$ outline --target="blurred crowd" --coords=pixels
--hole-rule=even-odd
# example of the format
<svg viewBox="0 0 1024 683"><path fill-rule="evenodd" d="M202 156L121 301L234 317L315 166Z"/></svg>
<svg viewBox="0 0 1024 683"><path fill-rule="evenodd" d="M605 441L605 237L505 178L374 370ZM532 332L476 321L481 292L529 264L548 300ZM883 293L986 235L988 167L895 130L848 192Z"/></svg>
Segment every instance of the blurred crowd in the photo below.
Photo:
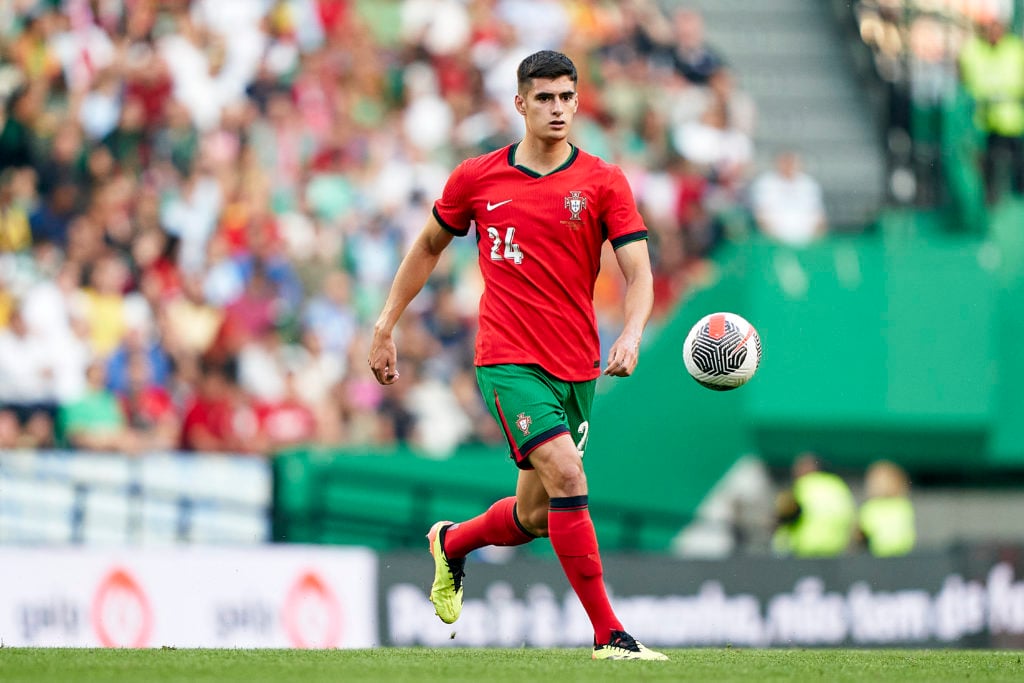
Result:
<svg viewBox="0 0 1024 683"><path fill-rule="evenodd" d="M502 440L479 398L471 365L479 282L473 240L457 240L400 328L402 382L384 390L364 367L369 332L405 248L421 227L451 168L465 156L491 151L518 139L522 125L513 107L517 62L536 49L562 49L580 65L581 106L575 130L578 145L625 168L651 232L658 315L668 310L708 271L706 258L728 232L751 180L756 109L722 56L705 43L702 16L686 7L666 11L650 0L0 0L0 448L66 447L135 453L175 449L269 454L297 444L383 447L401 442L440 456L461 443ZM595 295L603 336L618 333L622 283L605 267Z"/></svg>
<svg viewBox="0 0 1024 683"><path fill-rule="evenodd" d="M1018 3L1007 0L948 0L940 3L927 0L858 0L848 5L854 28L869 49L874 71L887 86L890 163L895 171L891 189L896 200L930 207L944 201L943 159L950 151L948 123L943 123L943 112L962 89L971 100L974 126L982 139L976 163L984 181L984 198L990 205L1008 192L1024 195L1024 76L1024 54ZM970 125L962 127L960 145L969 145Z"/></svg>

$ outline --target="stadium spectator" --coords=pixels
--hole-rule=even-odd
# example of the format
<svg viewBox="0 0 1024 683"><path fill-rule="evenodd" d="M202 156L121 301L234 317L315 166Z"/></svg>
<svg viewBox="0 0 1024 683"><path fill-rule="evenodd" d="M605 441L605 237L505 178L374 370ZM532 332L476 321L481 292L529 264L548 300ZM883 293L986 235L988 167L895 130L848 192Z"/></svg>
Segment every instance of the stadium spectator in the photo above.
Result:
<svg viewBox="0 0 1024 683"><path fill-rule="evenodd" d="M724 63L723 57L706 42L704 17L697 9L682 7L676 10L672 16L672 39L668 50L674 69L689 82L698 85L705 85Z"/></svg>
<svg viewBox="0 0 1024 683"><path fill-rule="evenodd" d="M54 32L55 16L41 7L36 7L37 3L31 3L24 11L20 33L15 37L10 50L10 55L14 63L29 81L40 84L47 87L61 75L61 64L50 38Z"/></svg>
<svg viewBox="0 0 1024 683"><path fill-rule="evenodd" d="M168 328L168 345L179 354L184 354L198 357L206 353L212 345L222 324L224 314L222 309L208 303L204 297L201 276L194 273L181 276L181 293L170 298L165 305L166 320Z"/></svg>
<svg viewBox="0 0 1024 683"><path fill-rule="evenodd" d="M265 435L267 453L273 453L284 448L315 444L318 437L318 417L314 408L304 400L298 392L297 379L293 366L285 365L281 395L271 399L255 401L253 407L259 432Z"/></svg>
<svg viewBox="0 0 1024 683"><path fill-rule="evenodd" d="M179 268L186 273L201 271L205 265L207 245L216 229L223 204L223 192L220 180L196 164L183 175L181 186L168 188L168 196L162 203L160 218L161 226L172 236L179 240Z"/></svg>
<svg viewBox="0 0 1024 683"><path fill-rule="evenodd" d="M238 354L246 344L263 336L264 332L273 328L279 322L279 312L278 297L273 284L262 267L257 266L253 269L241 294L224 307L224 315L221 326L210 353L222 359L236 358Z"/></svg>
<svg viewBox="0 0 1024 683"><path fill-rule="evenodd" d="M351 302L349 276L344 271L332 271L324 278L320 294L314 296L305 303L301 319L304 342L315 356L319 356L321 351L338 359L339 367L342 372L347 368L347 352L359 331L358 320Z"/></svg>
<svg viewBox="0 0 1024 683"><path fill-rule="evenodd" d="M96 359L89 365L86 373L87 385L84 393L77 398L60 404L57 415L58 431L62 443L72 448L93 451L105 451L129 454L138 454L144 444L140 434L131 428L117 395L106 388L106 373L103 361Z"/></svg>
<svg viewBox="0 0 1024 683"><path fill-rule="evenodd" d="M963 46L958 58L962 83L975 104L975 124L985 137L982 165L988 203L995 202L1003 191L1005 182L1009 181L1010 191L1019 196L1024 190L1024 72L1024 40L1007 30L1002 21L996 17L979 23L977 32Z"/></svg>
<svg viewBox="0 0 1024 683"><path fill-rule="evenodd" d="M167 162L184 177L190 173L196 163L199 152L200 140L199 132L189 116L189 112L184 105L174 99L165 105L165 115L161 126L155 129L153 136L153 162ZM127 100L139 107L142 123L145 127L145 105L141 98L136 97Z"/></svg>
<svg viewBox="0 0 1024 683"><path fill-rule="evenodd" d="M99 357L107 357L121 344L128 327L128 315L124 293L127 288L129 273L124 261L118 255L108 252L94 262L89 278L89 286L85 288L82 300L82 313L89 329L91 349Z"/></svg>
<svg viewBox="0 0 1024 683"><path fill-rule="evenodd" d="M772 540L774 550L780 554L803 558L837 556L845 553L853 539L856 520L856 505L849 487L843 479L834 473L824 471L820 459L813 453L804 453L796 458L792 467L793 482L790 489L781 493L777 501L777 528Z"/></svg>
<svg viewBox="0 0 1024 683"><path fill-rule="evenodd" d="M910 482L906 473L898 464L881 459L868 466L865 477L865 500L859 508L856 535L858 543L876 557L894 557L908 554L913 550L916 540L916 529L914 509L910 496Z"/></svg>
<svg viewBox="0 0 1024 683"><path fill-rule="evenodd" d="M673 128L672 136L676 151L683 157L696 165L721 193L734 200L745 185L748 172L753 161L752 114L747 108L736 106L731 78L725 71L717 79L718 87L708 87L700 115L695 119L684 120Z"/></svg>
<svg viewBox="0 0 1024 683"><path fill-rule="evenodd" d="M118 74L112 69L106 69L97 76L94 87L83 96L79 110L79 121L82 131L88 139L93 141L105 139L118 125L120 119L122 105L121 92L123 84Z"/></svg>
<svg viewBox="0 0 1024 683"><path fill-rule="evenodd" d="M52 192L36 208L30 216L30 225L33 242L50 242L63 249L67 245L71 223L76 214L80 200L80 192L77 185L67 182L62 182L53 188Z"/></svg>
<svg viewBox="0 0 1024 683"><path fill-rule="evenodd" d="M197 391L186 408L183 421L180 445L182 449L192 451L225 452L253 454L265 454L265 436L258 433L256 416L249 399L239 389L235 378L236 370L232 362L204 362L199 374Z"/></svg>
<svg viewBox="0 0 1024 683"><path fill-rule="evenodd" d="M755 179L750 188L750 207L756 225L760 233L781 244L797 247L803 247L821 238L827 231L827 222L822 189L817 180L803 171L800 155L792 150L786 150L776 156L774 168L763 173Z"/></svg>
<svg viewBox="0 0 1024 683"><path fill-rule="evenodd" d="M171 368L171 359L162 341L155 333L151 321L145 321L130 325L120 343L107 358L107 387L116 393L125 393L137 378L133 379L132 375L139 372L140 368L132 368L133 364L139 365L138 357L145 358L146 381L164 387L169 380Z"/></svg>
<svg viewBox="0 0 1024 683"><path fill-rule="evenodd" d="M7 99L3 126L0 130L0 170L11 168L32 166L35 159L38 143L35 128L41 112L44 94L42 85L36 82L18 87Z"/></svg>
<svg viewBox="0 0 1024 683"><path fill-rule="evenodd" d="M47 147L46 153L34 163L38 178L38 192L44 196L52 194L58 187L65 186L76 187L88 182L83 164L86 149L81 130L71 121L55 132Z"/></svg>
<svg viewBox="0 0 1024 683"><path fill-rule="evenodd" d="M16 201L14 184L17 172L13 169L9 168L0 173L0 252L19 252L27 250L31 246L32 236L28 214L23 206Z"/></svg>
<svg viewBox="0 0 1024 683"><path fill-rule="evenodd" d="M5 450L22 448L23 443L21 426L17 415L14 411L7 409L0 409L0 448Z"/></svg>
<svg viewBox="0 0 1024 683"><path fill-rule="evenodd" d="M312 410L316 420L317 432L317 442L323 444L336 444L340 442L342 427L334 390L346 375L348 368L348 352L336 353L330 352L320 343L319 334L307 328L301 335L300 345L292 347L290 357L285 360L289 374L288 381L293 382L295 395Z"/></svg>
<svg viewBox="0 0 1024 683"><path fill-rule="evenodd" d="M75 261L63 261L56 269L51 278L42 278L27 288L22 300L22 309L25 322L36 339L43 341L53 362L55 396L58 402L65 402L81 396L86 387L86 370L94 355L90 343L88 326L82 315L81 267ZM37 257L36 263L41 265L44 260Z"/></svg>
<svg viewBox="0 0 1024 683"><path fill-rule="evenodd" d="M727 235L736 231L733 226L739 214L745 215L742 200L750 178L754 155L753 140L757 116L756 107L749 95L737 86L732 71L723 64L710 74L704 86L695 86L682 79L664 79L668 96L665 112L674 153L664 163L678 183L675 206L689 262L708 256Z"/></svg>
<svg viewBox="0 0 1024 683"><path fill-rule="evenodd" d="M352 276L355 307L361 321L368 321L381 306L386 290L397 269L403 243L401 231L385 215L376 215L367 220L363 230L351 236L346 247L346 268Z"/></svg>
<svg viewBox="0 0 1024 683"><path fill-rule="evenodd" d="M237 351L238 371L238 382L241 389L255 400L265 403L271 403L284 397L286 389L286 373L285 360L287 353L287 345L283 337L281 328L275 324L255 331L241 346Z"/></svg>
<svg viewBox="0 0 1024 683"><path fill-rule="evenodd" d="M171 395L155 375L152 356L144 350L136 349L129 352L126 362L125 381L116 391L129 428L139 435L140 449L162 451L174 450L178 447L181 420Z"/></svg>
<svg viewBox="0 0 1024 683"><path fill-rule="evenodd" d="M55 413L57 395L55 379L60 349L49 344L49 340L35 332L27 325L21 308L16 305L11 312L6 328L0 330L0 405L16 414L20 424L25 425L37 412L51 416Z"/></svg>

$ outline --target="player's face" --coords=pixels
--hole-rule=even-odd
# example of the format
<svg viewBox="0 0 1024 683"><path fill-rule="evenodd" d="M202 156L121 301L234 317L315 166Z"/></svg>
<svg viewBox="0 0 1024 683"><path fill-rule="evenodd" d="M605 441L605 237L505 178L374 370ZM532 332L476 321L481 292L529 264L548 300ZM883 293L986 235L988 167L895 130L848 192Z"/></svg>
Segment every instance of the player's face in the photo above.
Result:
<svg viewBox="0 0 1024 683"><path fill-rule="evenodd" d="M570 77L565 76L555 79L534 79L530 88L524 95L516 95L516 107L524 117L527 134L548 142L556 142L567 138L572 121L578 107L578 99L574 83Z"/></svg>

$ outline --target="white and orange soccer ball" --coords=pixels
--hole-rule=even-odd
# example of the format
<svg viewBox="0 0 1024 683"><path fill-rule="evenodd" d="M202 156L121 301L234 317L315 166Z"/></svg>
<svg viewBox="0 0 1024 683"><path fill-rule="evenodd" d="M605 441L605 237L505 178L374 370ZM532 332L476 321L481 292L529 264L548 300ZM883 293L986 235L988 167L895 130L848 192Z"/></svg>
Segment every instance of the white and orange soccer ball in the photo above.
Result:
<svg viewBox="0 0 1024 683"><path fill-rule="evenodd" d="M683 346L683 357L685 366L690 375L703 386L713 390L724 391L738 388L750 380L758 369L762 354L761 342L757 331L746 319L734 313L726 312L716 312L703 317L690 329Z"/></svg>

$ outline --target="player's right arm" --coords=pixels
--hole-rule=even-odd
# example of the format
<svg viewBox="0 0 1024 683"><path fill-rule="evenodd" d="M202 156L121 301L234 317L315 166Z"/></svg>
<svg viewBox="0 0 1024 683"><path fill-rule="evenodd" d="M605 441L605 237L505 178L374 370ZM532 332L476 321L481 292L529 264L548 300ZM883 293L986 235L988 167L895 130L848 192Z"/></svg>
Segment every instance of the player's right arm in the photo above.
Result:
<svg viewBox="0 0 1024 683"><path fill-rule="evenodd" d="M379 383L387 385L394 383L399 377L397 366L397 351L393 336L393 330L403 312L424 286L437 264L441 254L452 240L454 236L442 227L432 213L425 226L401 262L386 301L375 325L368 360L370 368Z"/></svg>

